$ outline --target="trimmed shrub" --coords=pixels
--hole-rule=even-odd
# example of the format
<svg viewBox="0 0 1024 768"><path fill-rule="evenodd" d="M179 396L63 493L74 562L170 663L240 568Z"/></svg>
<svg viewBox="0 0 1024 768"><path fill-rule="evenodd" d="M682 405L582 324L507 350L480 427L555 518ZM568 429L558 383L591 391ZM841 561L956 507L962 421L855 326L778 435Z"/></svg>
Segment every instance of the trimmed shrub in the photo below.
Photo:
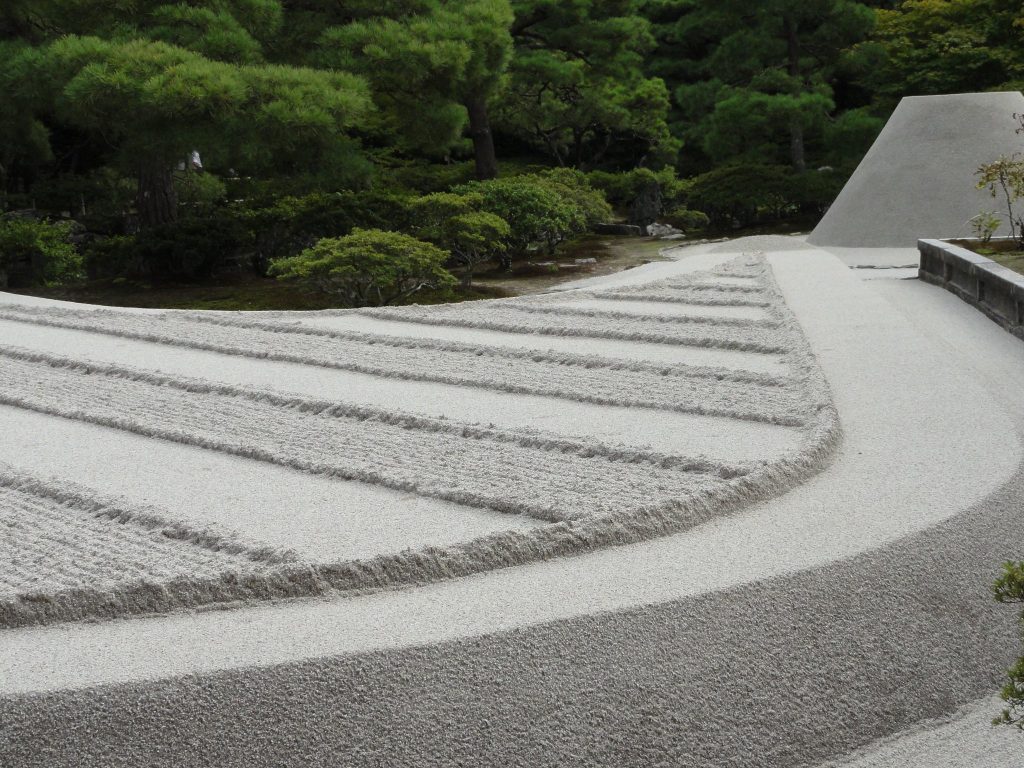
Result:
<svg viewBox="0 0 1024 768"><path fill-rule="evenodd" d="M181 280L188 281L208 278L228 265L235 266L239 254L251 243L251 235L243 223L229 212L221 210L211 216L186 218L172 224L144 231L135 236L129 273L161 280ZM118 249L126 245L120 241L110 248Z"/></svg>
<svg viewBox="0 0 1024 768"><path fill-rule="evenodd" d="M53 285L78 279L83 276L82 258L70 240L73 225L69 222L52 223L26 218L10 218L0 222L0 287L15 286L27 286L36 284Z"/></svg>
<svg viewBox="0 0 1024 768"><path fill-rule="evenodd" d="M507 249L502 258L503 267L509 268L513 259L526 257L531 249L563 240L573 229L575 210L571 204L560 197L554 186L543 182L537 176L520 176L473 183L456 188L456 192L462 194L477 194L483 197L485 210L505 220L509 226L509 234L506 241Z"/></svg>
<svg viewBox="0 0 1024 768"><path fill-rule="evenodd" d="M456 280L443 267L448 257L447 253L434 245L400 233L377 230L356 229L351 234L338 238L325 238L296 256L280 260L271 265L269 272L280 279L308 281L324 292L338 296L349 306L381 306L399 302L424 289L450 287Z"/></svg>
<svg viewBox="0 0 1024 768"><path fill-rule="evenodd" d="M715 227L744 226L767 221L779 221L798 214L820 214L831 204L845 181L844 175L831 170L796 172L788 166L755 164L726 166L694 178L689 186L687 197L688 206L706 213Z"/></svg>
<svg viewBox="0 0 1024 768"><path fill-rule="evenodd" d="M682 207L674 210L664 215L662 221L685 232L699 232L707 229L710 224L710 217L701 211L693 210Z"/></svg>
<svg viewBox="0 0 1024 768"><path fill-rule="evenodd" d="M571 226L573 235L582 234L591 230L597 225L610 219L613 212L603 192L592 186L586 175L577 170L566 168L557 168L536 175L541 181L549 186L566 201L571 202L573 209Z"/></svg>
<svg viewBox="0 0 1024 768"><path fill-rule="evenodd" d="M540 174L530 174L467 184L453 190L459 194L475 194L483 197L483 209L505 220L510 230L506 241L507 249L502 259L503 266L509 268L513 259L526 257L532 250L544 248L551 253L561 241L585 232L609 216L611 212L601 192L593 188L583 174L567 169L558 169Z"/></svg>
<svg viewBox="0 0 1024 768"><path fill-rule="evenodd" d="M508 223L498 215L482 210L485 198L478 194L433 193L414 200L410 205L411 229L417 237L448 251L452 261L463 267L462 284L466 287L471 286L473 271L480 263L500 258L507 249L506 242L511 233Z"/></svg>
<svg viewBox="0 0 1024 768"><path fill-rule="evenodd" d="M405 229L408 224L408 198L390 193L369 191L355 192L316 193L299 197L289 196L281 197L268 205L255 207L240 206L235 215L249 231L253 248L250 258L254 271L264 275L270 263L277 259L295 255L315 244L320 238L344 236L358 227L387 230Z"/></svg>
<svg viewBox="0 0 1024 768"><path fill-rule="evenodd" d="M627 172L615 173L603 171L593 171L586 175L591 185L604 193L608 201L617 208L623 210L627 210L644 188L653 183L658 185L662 200L666 209L671 209L679 205L685 198L688 182L677 178L675 170L669 166L656 172L646 168L637 168Z"/></svg>
<svg viewBox="0 0 1024 768"><path fill-rule="evenodd" d="M135 237L122 235L97 238L82 246L82 253L86 275L90 279L117 278L129 273L134 269L136 258L136 242Z"/></svg>

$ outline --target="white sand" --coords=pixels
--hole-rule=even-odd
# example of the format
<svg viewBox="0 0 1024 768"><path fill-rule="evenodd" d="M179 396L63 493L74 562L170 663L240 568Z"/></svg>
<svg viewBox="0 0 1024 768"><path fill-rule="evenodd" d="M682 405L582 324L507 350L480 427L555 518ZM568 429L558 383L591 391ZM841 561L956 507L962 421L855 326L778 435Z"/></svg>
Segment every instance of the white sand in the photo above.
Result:
<svg viewBox="0 0 1024 768"><path fill-rule="evenodd" d="M539 521L455 504L367 484L326 478L184 445L142 437L125 432L8 407L0 406L0 420L5 432L0 444L0 460L20 469L86 486L106 495L122 496L135 506L152 505L167 510L169 516L200 526L215 524L277 547L295 549L301 556L320 562L371 557L414 547L451 544L511 528L525 530L535 527Z"/></svg>
<svg viewBox="0 0 1024 768"><path fill-rule="evenodd" d="M0 321L0 338L14 340L19 346L60 355L218 381L241 386L288 392L319 399L391 408L398 402L402 411L512 429L532 428L567 435L649 447L672 454L703 454L721 461L748 461L772 458L796 447L800 432L791 428L708 416L591 404L553 398L390 378L295 364L245 358L76 331Z"/></svg>
<svg viewBox="0 0 1024 768"><path fill-rule="evenodd" d="M786 496L679 535L562 560L531 564L413 590L346 600L299 602L234 611L160 617L150 620L11 631L0 634L0 679L6 692L56 689L436 642L580 615L685 597L816 566L869 550L955 515L1007 480L1022 459L1015 424L1000 401L979 384L975 362L949 353L932 332L919 332L839 261L821 252L802 250L770 256L780 285L806 331L834 391L847 435L834 466ZM974 321L973 309L953 302L946 324ZM1003 332L992 324L981 340L988 352L1000 352ZM1024 375L1024 351L1018 349L1012 364Z"/></svg>
<svg viewBox="0 0 1024 768"><path fill-rule="evenodd" d="M784 363L779 356L730 350L638 342L622 343L616 340L579 337L542 336L475 328L464 328L452 326L428 325L354 315L306 316L300 321L304 324L331 330L352 331L415 338L431 338L485 345L597 355L613 358L675 364L679 363L704 366L717 366L784 375L787 371Z"/></svg>
<svg viewBox="0 0 1024 768"><path fill-rule="evenodd" d="M812 232L808 241L818 245L860 247L913 247L918 239L971 236L970 219L982 211L1001 210L1003 206L985 190L976 189L975 170L984 163L1019 151L1019 139L1014 132L1018 125L1013 114L1024 112L1024 96L1018 91L904 97L832 206ZM1000 231L1009 230L1005 220Z"/></svg>
<svg viewBox="0 0 1024 768"><path fill-rule="evenodd" d="M878 742L844 759L823 764L820 768L1019 768L1024 762L1024 735L1017 729L1004 726L992 726L991 721L1004 708L1005 703L996 696L975 702L959 711L950 719L925 722L910 730Z"/></svg>
<svg viewBox="0 0 1024 768"><path fill-rule="evenodd" d="M767 313L764 308L741 306L701 306L664 302L597 299L578 299L552 302L546 306L565 307L613 312L628 312L639 316L652 315L678 316L684 318L720 318L758 321L767 319Z"/></svg>

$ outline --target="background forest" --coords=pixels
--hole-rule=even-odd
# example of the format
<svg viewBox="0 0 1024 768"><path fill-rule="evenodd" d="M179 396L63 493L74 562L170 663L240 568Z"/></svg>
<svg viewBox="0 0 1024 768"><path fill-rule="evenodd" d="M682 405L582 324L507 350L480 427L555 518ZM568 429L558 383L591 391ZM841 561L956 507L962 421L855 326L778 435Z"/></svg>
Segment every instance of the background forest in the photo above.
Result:
<svg viewBox="0 0 1024 768"><path fill-rule="evenodd" d="M377 0L7 0L0 8L0 234L0 283L16 287L83 280L200 281L239 271L308 281L346 305L401 302L428 287L455 298L482 263L511 266L615 219L642 226L660 220L688 232L811 223L828 207L902 95L1018 88L1024 83L1023 10L1011 0L913 0L887 3L846 0Z"/></svg>

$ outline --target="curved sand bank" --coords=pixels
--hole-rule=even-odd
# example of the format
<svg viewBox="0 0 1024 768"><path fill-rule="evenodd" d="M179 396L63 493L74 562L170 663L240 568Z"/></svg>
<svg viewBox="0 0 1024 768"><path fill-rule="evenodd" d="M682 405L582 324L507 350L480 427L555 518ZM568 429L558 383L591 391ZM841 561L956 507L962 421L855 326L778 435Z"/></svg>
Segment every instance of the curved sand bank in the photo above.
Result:
<svg viewBox="0 0 1024 768"><path fill-rule="evenodd" d="M834 258L811 250L770 255L778 282L802 325L831 384L846 436L832 467L780 498L680 535L561 560L531 564L422 588L349 600L302 602L225 612L165 616L137 623L120 622L0 633L0 679L10 692L81 686L430 643L604 611L681 598L817 566L874 548L953 516L1003 483L1016 468L1021 453L1016 430L1001 405L965 366L960 366ZM53 654L67 663L32 663ZM933 378L941 374L949 386L937 390Z"/></svg>
<svg viewBox="0 0 1024 768"><path fill-rule="evenodd" d="M266 765L297 760L310 765L803 765L830 757L991 691L1013 648L1013 612L991 603L986 588L999 561L1013 554L1020 539L1019 412L1000 401L1000 377L1024 374L1024 356L998 328L944 294L944 326L917 329L879 293L821 252L772 255L778 280L817 353L840 407L847 438L833 467L784 497L678 536L406 591L349 601L303 602L236 611L0 633L6 699L0 704L0 756L17 765ZM224 672L79 691L69 688L217 670ZM972 340L969 354L947 346L949 338ZM289 665L249 669L239 667L290 661Z"/></svg>
<svg viewBox="0 0 1024 768"><path fill-rule="evenodd" d="M818 762L928 717L940 715L991 690L1011 655L1013 612L992 603L985 587L994 570L987 565L1011 554L1024 529L1016 501L1024 490L1024 475L1020 474L968 514L885 549L823 568L675 602L576 619L434 646L312 660L288 665L0 700L0 718L8 740L0 755L15 766L243 766L300 763L311 766L449 766L453 765L584 766L710 765L785 768Z"/></svg>
<svg viewBox="0 0 1024 768"><path fill-rule="evenodd" d="M2 604L4 626L128 615L242 600L294 597L422 583L655 537L686 529L792 487L823 467L837 444L838 424L824 380L762 257L744 259L707 272L674 278L664 289L707 293L756 292L769 308L770 319L723 324L719 317L651 320L624 312L613 321L571 308L557 311L579 337L613 331L625 342L656 330L689 346L768 344L784 353L790 375L782 379L737 370L652 366L601 359L315 331L274 321L180 313L125 316L112 311L3 311L20 346L0 345L0 365L9 379L0 403L42 415L179 445L482 509L532 516L551 524L529 529L507 530L448 546L402 550L387 541L367 560L297 562L261 576L227 573L220 578L149 584L145 568L104 589L56 593L39 590L31 570L17 575L26 590ZM667 451L595 439L621 413L640 434L661 431ZM569 417L526 430L538 414L519 386L565 398ZM54 472L45 449L30 468L65 477L105 453L64 441L51 445L50 457L67 455L53 445L74 446L75 466L71 473ZM703 453L738 446L753 451L742 466L678 453L687 440ZM291 517L292 503L259 512L240 526L240 534L258 540L267 522ZM565 434L577 428L571 412L580 390L603 406L581 421L583 441ZM312 399L274 391L313 371ZM240 358L250 367L231 384L217 382ZM779 452L770 443L781 425L796 442ZM9 448L24 455L29 436L15 431ZM527 302L495 302L493 312L514 313ZM676 409L717 419L695 419L673 424ZM114 467L89 467L100 478L124 476ZM437 416L408 413L409 406L443 409ZM379 397L379 408L361 405L359 392ZM377 520L376 510L364 509L359 528ZM480 312L470 304L463 312L472 326ZM481 401L478 389L507 391ZM413 388L425 384L430 396L417 396ZM339 400L329 400L332 378ZM732 426L757 421L756 430ZM290 366L266 365L267 357ZM180 514L160 508L162 518Z"/></svg>

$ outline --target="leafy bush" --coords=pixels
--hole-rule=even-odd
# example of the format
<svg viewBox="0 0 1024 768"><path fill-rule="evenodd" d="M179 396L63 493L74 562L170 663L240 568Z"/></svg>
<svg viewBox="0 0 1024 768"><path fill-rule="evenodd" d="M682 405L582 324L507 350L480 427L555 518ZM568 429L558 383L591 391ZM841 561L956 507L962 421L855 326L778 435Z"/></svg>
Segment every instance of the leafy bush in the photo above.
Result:
<svg viewBox="0 0 1024 768"><path fill-rule="evenodd" d="M323 291L340 297L349 306L381 306L398 302L426 288L441 288L453 285L455 280L443 266L449 255L436 246L404 234L379 230L356 229L351 234L338 238L326 238L296 256L283 259L272 264L269 272L280 279L309 281Z"/></svg>
<svg viewBox="0 0 1024 768"><path fill-rule="evenodd" d="M507 250L502 259L504 267L509 267L513 259L525 257L531 250L544 246L550 253L561 242L570 237L581 234L611 214L601 192L592 188L584 174L566 169L559 169L539 174L530 174L462 185L454 190L457 194L477 194L483 198L483 209L505 220L510 228L506 241Z"/></svg>
<svg viewBox="0 0 1024 768"><path fill-rule="evenodd" d="M97 238L82 246L82 253L85 271L89 279L115 278L124 276L132 271L136 261L136 237L120 235L116 236Z"/></svg>
<svg viewBox="0 0 1024 768"><path fill-rule="evenodd" d="M622 209L627 209L644 188L651 183L658 183L662 199L667 209L677 206L684 200L688 182L677 178L674 168L667 167L657 172L647 168L638 168L627 172L615 173L600 171L593 171L586 175L590 183L596 188L603 191L609 202L616 207Z"/></svg>
<svg viewBox="0 0 1024 768"><path fill-rule="evenodd" d="M754 223L767 211L772 218L778 217L785 208L789 169L783 166L757 165L736 165L716 169L693 179L688 196L688 205L705 212L715 226L746 225Z"/></svg>
<svg viewBox="0 0 1024 768"><path fill-rule="evenodd" d="M237 259L238 255L251 243L251 235L242 222L228 212L221 210L209 216L185 218L174 224L143 231L135 236L129 272L161 280L193 280L207 278ZM111 250L125 247L124 241L116 241Z"/></svg>
<svg viewBox="0 0 1024 768"><path fill-rule="evenodd" d="M1017 210L1017 202L1024 194L1024 159L1018 153L1011 156L1001 156L992 162L984 164L976 171L978 189L986 189L994 199L998 197L1005 208L1005 217L1009 224L1012 237L1019 247L1024 247L1024 215Z"/></svg>
<svg viewBox="0 0 1024 768"><path fill-rule="evenodd" d="M557 168L536 175L541 181L549 186L562 197L563 201L571 203L574 209L572 213L571 234L576 235L590 231L598 224L609 220L612 215L612 210L603 192L593 187L585 174L577 170L566 168Z"/></svg>
<svg viewBox="0 0 1024 768"><path fill-rule="evenodd" d="M53 223L21 218L0 221L0 288L10 283L51 285L82 278L82 259L74 245L69 240L73 224L67 222Z"/></svg>
<svg viewBox="0 0 1024 768"><path fill-rule="evenodd" d="M507 222L495 214L482 210L484 199L482 195L476 194L435 193L415 199L409 206L413 232L418 238L434 244L450 252L452 260L464 268L462 282L465 287L471 286L473 270L478 264L500 257L507 250L506 241L512 231Z"/></svg>
<svg viewBox="0 0 1024 768"><path fill-rule="evenodd" d="M175 174L174 183L178 197L179 203L192 213L208 213L219 203L223 201L227 193L227 184L217 176L211 173L199 172L189 170Z"/></svg>
<svg viewBox="0 0 1024 768"><path fill-rule="evenodd" d="M505 220L510 228L506 243L508 248L502 258L503 267L509 268L513 259L525 257L533 247L550 244L564 238L572 229L574 218L574 210L571 204L561 198L553 186L545 183L535 176L520 176L472 183L455 189L458 194L478 194L483 198L485 210Z"/></svg>
<svg viewBox="0 0 1024 768"><path fill-rule="evenodd" d="M1001 696L1008 706L994 722L999 723L1013 724L1024 730L1024 657L1021 657L1008 671L1008 680L1001 692ZM993 592L997 601L1005 603L1024 603L1024 562L1006 562L1003 567L1003 573L993 585ZM1020 627L1024 632L1024 611L1019 618Z"/></svg>
<svg viewBox="0 0 1024 768"><path fill-rule="evenodd" d="M409 162L399 167L395 167L382 172L384 181L387 185L417 193L426 194L445 191L454 186L470 182L474 177L474 162L467 162L443 164L425 162Z"/></svg>
<svg viewBox="0 0 1024 768"><path fill-rule="evenodd" d="M384 192L356 192L314 193L299 197L291 196L282 197L264 206L241 206L236 215L250 232L254 247L251 258L254 269L261 274L266 272L268 265L276 259L292 256L311 246L320 238L346 235L358 227L377 229L404 229L407 224L408 198Z"/></svg>
<svg viewBox="0 0 1024 768"><path fill-rule="evenodd" d="M754 164L726 166L694 178L687 189L687 204L692 208L706 212L715 227L744 226L765 221L778 221L800 213L821 213L829 206L841 189L845 179L843 174L827 170L798 173L788 166Z"/></svg>
<svg viewBox="0 0 1024 768"><path fill-rule="evenodd" d="M699 232L707 229L710 223L710 219L706 214L701 211L693 210L682 207L669 212L662 217L664 222L685 232Z"/></svg>

